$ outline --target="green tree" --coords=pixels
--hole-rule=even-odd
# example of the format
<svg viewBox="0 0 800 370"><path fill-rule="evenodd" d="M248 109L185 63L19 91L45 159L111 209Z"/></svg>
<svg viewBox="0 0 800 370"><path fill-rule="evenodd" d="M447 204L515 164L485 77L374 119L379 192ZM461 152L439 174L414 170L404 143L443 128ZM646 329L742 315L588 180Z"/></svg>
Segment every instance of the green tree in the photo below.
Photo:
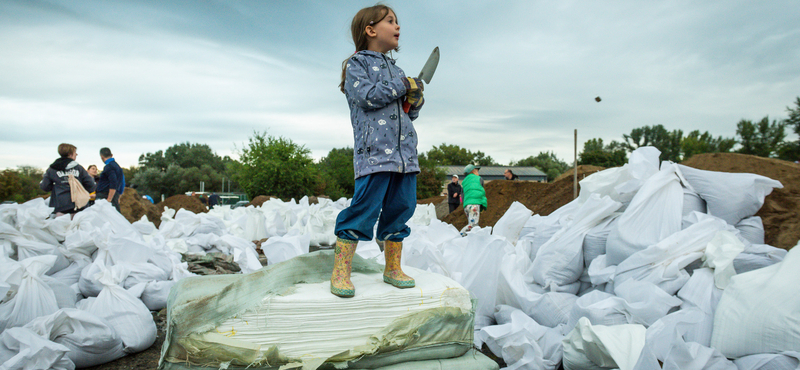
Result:
<svg viewBox="0 0 800 370"><path fill-rule="evenodd" d="M778 158L791 161L795 161L800 160L800 139L793 141L786 141L781 144L778 150ZM786 108L788 113L788 118L784 121L787 126L792 126L794 133L800 136L800 97L796 97L795 108L788 107Z"/></svg>
<svg viewBox="0 0 800 370"><path fill-rule="evenodd" d="M305 195L312 195L319 174L310 155L310 150L283 137L274 137L265 133L254 132L247 145L240 150L240 161L231 162L229 168L233 178L251 199L259 195L274 195L284 199L294 198L298 199Z"/></svg>
<svg viewBox="0 0 800 370"><path fill-rule="evenodd" d="M124 169L128 186L135 184L139 193L149 195L155 199L160 198L161 193L167 196L193 191L200 190L200 182L204 182L204 191L222 191L222 178L230 178L227 174L227 163L232 162L229 157L221 157L212 151L208 144L188 143L174 144L166 150L142 154L139 158L139 166Z"/></svg>
<svg viewBox="0 0 800 370"><path fill-rule="evenodd" d="M540 152L537 156L533 156L514 162L512 161L511 166L528 166L535 167L543 172L547 175L548 181L552 181L571 167L565 162L557 158L554 152Z"/></svg>
<svg viewBox="0 0 800 370"><path fill-rule="evenodd" d="M724 138L721 136L715 138L707 131L701 134L699 130L693 130L681 140L682 160L688 159L694 155L705 153L723 153L730 152L736 143L736 140L732 138Z"/></svg>
<svg viewBox="0 0 800 370"><path fill-rule="evenodd" d="M800 97L797 97L795 103L795 108L788 107L786 108L788 113L788 117L785 121L786 124L793 127L794 133L800 136Z"/></svg>
<svg viewBox="0 0 800 370"><path fill-rule="evenodd" d="M648 146L652 146L656 148L661 152L660 159L678 162L681 160L681 141L683 134L682 130L667 131L662 124L653 126L646 126L633 129L630 134L622 134L625 141L623 145L627 150L631 152L640 147Z"/></svg>
<svg viewBox="0 0 800 370"><path fill-rule="evenodd" d="M435 146L426 153L419 155L437 165L465 165L471 163L483 166L490 166L497 165L493 158L480 151L472 152L457 145L453 145L442 143L439 147Z"/></svg>
<svg viewBox="0 0 800 370"><path fill-rule="evenodd" d="M591 165L605 167L616 167L624 165L627 161L627 153L620 142L614 141L604 146L602 139L597 138L585 141L583 151L579 154L578 161L578 165Z"/></svg>
<svg viewBox="0 0 800 370"><path fill-rule="evenodd" d="M326 184L325 188L330 190L319 189L321 194L325 194L336 200L339 196L335 197L331 192L340 191L342 196L350 198L353 196L355 184L353 164L353 149L348 147L346 148L334 148L324 157L318 162L318 167L321 174L321 179Z"/></svg>
<svg viewBox="0 0 800 370"><path fill-rule="evenodd" d="M0 172L0 201L13 201L19 203L23 203L29 200L47 193L40 190L39 185L43 176L43 170L30 166L20 166L15 170L7 169Z"/></svg>
<svg viewBox="0 0 800 370"><path fill-rule="evenodd" d="M420 172L417 176L417 199L424 199L440 195L444 184L442 179L445 178L445 173L441 170L437 168L437 163L428 159L423 155L419 155Z"/></svg>
<svg viewBox="0 0 800 370"><path fill-rule="evenodd" d="M740 137L739 144L742 146L736 151L740 153L768 157L776 156L778 151L786 136L785 132L786 122L773 121L770 125L769 117L765 116L762 120L757 123L747 120L741 120L737 125L736 134Z"/></svg>

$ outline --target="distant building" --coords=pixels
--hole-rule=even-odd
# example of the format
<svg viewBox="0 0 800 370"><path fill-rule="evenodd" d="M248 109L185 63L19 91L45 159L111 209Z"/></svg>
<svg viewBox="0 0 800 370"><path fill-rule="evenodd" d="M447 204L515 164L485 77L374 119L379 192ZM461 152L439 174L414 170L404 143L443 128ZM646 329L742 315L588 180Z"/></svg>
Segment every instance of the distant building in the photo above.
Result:
<svg viewBox="0 0 800 370"><path fill-rule="evenodd" d="M511 169L512 172L519 177L517 181L528 181L547 182L547 175L535 167L494 166L482 166L479 172L480 177L486 182L496 180L505 180L504 173L506 169ZM456 173L462 181L464 177L463 170L466 165L458 166L438 166L438 169L442 170L445 174L443 181L447 183L451 181L451 177Z"/></svg>

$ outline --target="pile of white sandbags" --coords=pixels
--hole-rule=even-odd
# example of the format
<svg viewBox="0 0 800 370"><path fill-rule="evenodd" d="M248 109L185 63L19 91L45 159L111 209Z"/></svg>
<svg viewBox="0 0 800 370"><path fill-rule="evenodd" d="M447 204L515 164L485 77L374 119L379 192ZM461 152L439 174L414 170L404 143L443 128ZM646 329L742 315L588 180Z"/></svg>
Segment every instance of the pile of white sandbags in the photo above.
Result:
<svg viewBox="0 0 800 370"><path fill-rule="evenodd" d="M475 300L475 345L486 345L513 369L598 368L743 369L796 368L800 357L800 327L792 318L800 307L800 296L791 292L800 257L765 244L763 227L756 213L771 190L782 184L758 175L717 173L658 161L658 150L640 147L625 166L599 172L582 180L580 197L547 216L536 215L516 202L493 228L476 228L463 238L453 226L436 220L434 205L419 206L410 223L412 233L404 242L402 264L448 277L469 291ZM165 307L171 286L190 274L180 255L219 252L233 256L245 274L261 268L252 240L268 238L261 246L271 266L309 252L309 246L334 244L335 218L349 201L320 199L320 204L272 199L259 207L218 207L205 214L165 209L159 229L144 219L130 224L104 200L73 217L48 218L52 210L40 198L20 205L0 205L0 364L5 368L72 368L103 363L148 347L156 337L151 312ZM378 244L360 241L357 252L361 257L384 263Z"/></svg>
<svg viewBox="0 0 800 370"><path fill-rule="evenodd" d="M237 208L221 207L206 214L194 214L185 210L164 209L161 226L157 228L144 218L131 224L108 203L102 200L71 218L67 216L51 218L52 209L40 198L20 205L0 205L0 352L0 367L11 369L36 364L35 368L74 368L104 363L148 348L156 340L156 329L151 312L165 308L171 287L182 278L193 275L181 261L181 253L202 254L217 252L232 255L244 274L262 268L252 240L270 237L262 246L271 264L309 252L309 245L332 244L335 217L347 204L346 198L336 202L321 198L319 204L308 205L307 197L298 202L273 200L260 207ZM426 207L421 207L421 220L430 213Z"/></svg>
<svg viewBox="0 0 800 370"><path fill-rule="evenodd" d="M783 187L779 182L753 174L732 174L698 170L667 162L658 165L658 151L653 148L642 148L634 152L628 165L599 172L582 180L580 197L549 215L528 217L519 237L504 237L509 241L517 240L515 246L506 245L497 288L495 325L484 326L476 336L476 345L486 344L496 355L503 357L510 369L556 369L562 361L565 369L708 369L765 369L782 363L797 368L800 348L800 324L791 318L800 306L800 298L789 291L800 270L794 250L782 263L786 251L763 244L763 226L755 215L772 189Z"/></svg>

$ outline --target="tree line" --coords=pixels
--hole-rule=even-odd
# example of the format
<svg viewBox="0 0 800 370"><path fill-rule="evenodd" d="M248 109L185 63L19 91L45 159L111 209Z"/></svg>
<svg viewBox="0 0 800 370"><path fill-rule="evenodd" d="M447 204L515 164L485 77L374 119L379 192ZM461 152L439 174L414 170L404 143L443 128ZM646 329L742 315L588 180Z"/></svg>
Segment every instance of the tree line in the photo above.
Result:
<svg viewBox="0 0 800 370"><path fill-rule="evenodd" d="M198 190L200 182L204 182L204 190L218 192L230 190L245 193L251 199L259 195L272 195L286 200L307 195L326 195L334 199L353 196L355 185L353 166L353 148L333 148L326 156L316 161L311 156L309 149L287 138L271 136L266 133L255 132L238 151L239 160L219 156L206 144L185 142L173 145L165 150L141 154L138 165L123 169L129 186L135 186L140 194L150 195L153 199ZM736 126L735 137L728 138L694 130L686 134L681 130L669 130L662 125L642 126L622 135L622 141L613 140L606 144L600 137L586 140L578 157L578 164L611 167L627 164L627 154L642 146L654 146L662 152L660 159L679 162L701 153L733 152L793 161L800 159L800 140L786 141L786 130L790 129L800 137L800 97L797 97L793 107L787 107L788 118L771 121L767 115L759 121L741 119ZM421 171L417 177L417 198L422 199L440 194L444 174L436 166L473 164L485 166L501 166L491 156L481 151L474 151L452 144L443 143L419 154ZM0 200L22 202L44 194L38 186L43 170L29 166L20 166L16 170L8 169L0 172ZM543 171L551 181L571 168L571 164L558 158L554 152L546 151L523 159L509 162L507 166L531 166Z"/></svg>

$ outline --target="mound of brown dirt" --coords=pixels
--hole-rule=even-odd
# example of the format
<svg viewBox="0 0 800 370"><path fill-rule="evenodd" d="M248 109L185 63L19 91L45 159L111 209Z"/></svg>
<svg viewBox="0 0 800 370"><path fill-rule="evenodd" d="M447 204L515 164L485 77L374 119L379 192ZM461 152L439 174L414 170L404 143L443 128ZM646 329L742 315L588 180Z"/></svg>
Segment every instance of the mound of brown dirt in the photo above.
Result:
<svg viewBox="0 0 800 370"><path fill-rule="evenodd" d="M734 173L754 173L780 181L783 185L784 189L774 189L772 193L766 197L764 205L756 215L761 217L765 228L765 243L780 248L789 249L796 245L800 237L800 165L791 162L775 159L735 153L708 153L694 156L681 163L687 166L704 170Z"/></svg>
<svg viewBox="0 0 800 370"><path fill-rule="evenodd" d="M479 227L493 226L502 217L514 201L518 201L534 212L533 214L548 215L557 209L573 200L573 177L569 176L561 176L551 183L530 182L522 181L493 181L486 183L485 188L487 197L488 209L480 213ZM441 220L455 226L459 229L463 228L467 222L463 207L459 207L452 213L446 216ZM578 173L579 180L593 173L603 169L602 167L590 166L578 166Z"/></svg>
<svg viewBox="0 0 800 370"><path fill-rule="evenodd" d="M161 218L161 213L157 207L149 201L143 198L135 189L130 188L126 188L120 198L120 212L128 221L132 223L139 220L146 215L149 221L155 224L156 227L160 226Z"/></svg>
<svg viewBox="0 0 800 370"><path fill-rule="evenodd" d="M593 173L601 171L605 169L604 167L589 165L578 165L578 181ZM570 169L558 176L553 182L556 182L564 179L565 178L573 178L574 171L571 167Z"/></svg>
<svg viewBox="0 0 800 370"><path fill-rule="evenodd" d="M271 196L259 195L252 199L248 205L249 206L259 207L263 205L263 204L273 198L277 198L278 197Z"/></svg>
<svg viewBox="0 0 800 370"><path fill-rule="evenodd" d="M189 196L182 194L178 194L165 199L165 200L156 204L157 209L163 210L165 206L175 210L185 209L196 214L201 213L207 213L208 211L206 205L202 203L198 197Z"/></svg>

